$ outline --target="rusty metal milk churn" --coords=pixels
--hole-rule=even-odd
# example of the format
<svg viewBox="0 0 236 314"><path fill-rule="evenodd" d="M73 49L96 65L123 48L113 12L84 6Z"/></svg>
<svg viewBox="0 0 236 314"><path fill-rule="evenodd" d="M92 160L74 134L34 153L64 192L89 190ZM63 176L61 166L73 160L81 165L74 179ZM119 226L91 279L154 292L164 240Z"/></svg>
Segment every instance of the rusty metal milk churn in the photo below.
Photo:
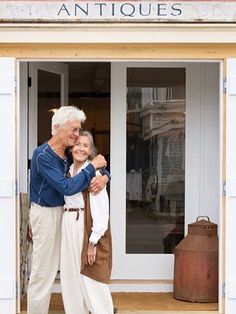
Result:
<svg viewBox="0 0 236 314"><path fill-rule="evenodd" d="M210 221L209 217L201 216L198 217L196 222L188 225L188 235L176 246L174 254L175 254L174 277L174 298L192 302L217 302L218 298L218 248L217 225L211 222ZM208 218L206 219L201 219L199 218Z"/></svg>

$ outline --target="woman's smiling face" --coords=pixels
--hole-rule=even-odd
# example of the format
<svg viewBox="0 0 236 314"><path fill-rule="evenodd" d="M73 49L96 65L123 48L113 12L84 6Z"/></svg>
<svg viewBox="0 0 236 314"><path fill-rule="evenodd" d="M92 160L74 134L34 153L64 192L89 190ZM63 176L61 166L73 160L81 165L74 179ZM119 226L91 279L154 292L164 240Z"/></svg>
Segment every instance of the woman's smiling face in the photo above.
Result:
<svg viewBox="0 0 236 314"><path fill-rule="evenodd" d="M92 149L92 146L89 137L81 135L80 135L77 140L75 144L72 149L72 153L73 159L80 163L85 162L88 158L91 153Z"/></svg>

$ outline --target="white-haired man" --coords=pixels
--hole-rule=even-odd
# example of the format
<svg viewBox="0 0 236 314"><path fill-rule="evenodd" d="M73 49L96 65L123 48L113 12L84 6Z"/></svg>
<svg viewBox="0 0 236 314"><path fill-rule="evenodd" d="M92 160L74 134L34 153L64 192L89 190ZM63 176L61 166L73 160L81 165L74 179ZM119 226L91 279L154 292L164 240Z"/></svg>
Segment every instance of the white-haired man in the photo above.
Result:
<svg viewBox="0 0 236 314"><path fill-rule="evenodd" d="M54 282L59 265L61 230L61 223L64 201L64 195L69 196L84 190L89 186L91 179L94 181L91 185L91 189L97 193L105 186L109 179L108 173L101 177L95 179L95 170L106 166L106 161L102 155L96 156L89 165L85 168L77 175L71 178L66 177L70 164L66 149L73 146L78 138L81 125L86 119L84 112L75 107L70 106L66 107L62 107L52 116L52 135L51 139L34 150L31 162L30 179L30 198L31 202L30 217L30 221L32 230L33 246L33 253L32 266L28 289L28 314L48 314L52 286Z"/></svg>

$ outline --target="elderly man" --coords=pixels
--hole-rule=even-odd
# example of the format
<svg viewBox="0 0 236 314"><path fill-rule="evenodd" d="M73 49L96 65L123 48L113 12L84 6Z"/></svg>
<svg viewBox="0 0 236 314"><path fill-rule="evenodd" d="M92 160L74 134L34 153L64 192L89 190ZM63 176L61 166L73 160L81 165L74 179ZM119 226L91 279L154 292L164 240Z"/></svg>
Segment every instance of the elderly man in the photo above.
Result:
<svg viewBox="0 0 236 314"><path fill-rule="evenodd" d="M92 178L91 191L98 193L105 185L109 179L108 173L99 178L95 176L95 170L106 166L106 161L102 155L96 156L89 165L85 168L77 175L71 178L66 177L70 164L67 148L73 146L78 138L81 125L86 119L84 112L75 107L70 106L68 107L62 107L56 112L52 118L52 136L50 140L35 149L31 162L30 179L30 197L31 201L30 220L32 230L33 246L33 255L32 266L28 289L28 314L47 314L49 307L52 286L58 269L59 263L61 232L61 223L64 201L64 195L68 196L85 190L89 185Z"/></svg>

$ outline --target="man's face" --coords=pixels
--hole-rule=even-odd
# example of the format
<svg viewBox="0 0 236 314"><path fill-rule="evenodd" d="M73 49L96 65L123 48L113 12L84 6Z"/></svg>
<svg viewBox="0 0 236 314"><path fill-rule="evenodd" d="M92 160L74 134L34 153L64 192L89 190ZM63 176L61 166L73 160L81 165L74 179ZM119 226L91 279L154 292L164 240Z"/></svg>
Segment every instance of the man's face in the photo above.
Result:
<svg viewBox="0 0 236 314"><path fill-rule="evenodd" d="M80 128L81 130L81 124L79 120L71 120L73 121L69 121L63 126L58 129L58 134L60 137L61 141L65 147L73 147L76 142L79 136Z"/></svg>

